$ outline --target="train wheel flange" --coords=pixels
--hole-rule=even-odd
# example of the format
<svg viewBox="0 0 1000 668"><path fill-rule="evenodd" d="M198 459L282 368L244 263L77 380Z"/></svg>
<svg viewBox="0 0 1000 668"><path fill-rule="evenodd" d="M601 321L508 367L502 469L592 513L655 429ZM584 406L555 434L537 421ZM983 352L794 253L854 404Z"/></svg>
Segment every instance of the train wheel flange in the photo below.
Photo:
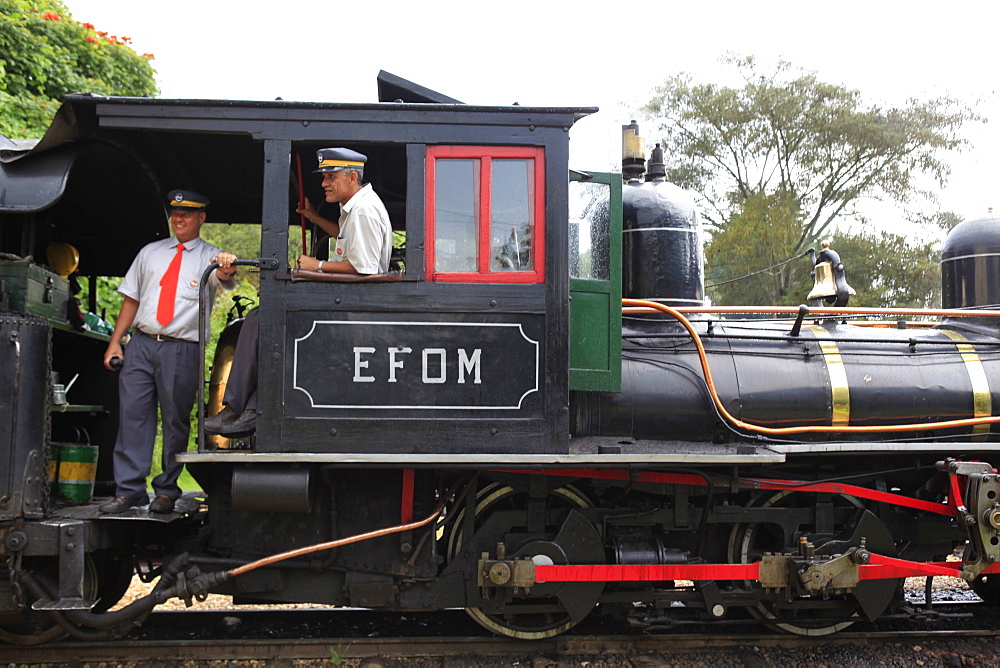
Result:
<svg viewBox="0 0 1000 668"><path fill-rule="evenodd" d="M987 605L1000 606L1000 574L978 575L975 579L969 582L969 586ZM976 561L976 557L972 548L970 545L966 545L963 555L963 561L970 562Z"/></svg>

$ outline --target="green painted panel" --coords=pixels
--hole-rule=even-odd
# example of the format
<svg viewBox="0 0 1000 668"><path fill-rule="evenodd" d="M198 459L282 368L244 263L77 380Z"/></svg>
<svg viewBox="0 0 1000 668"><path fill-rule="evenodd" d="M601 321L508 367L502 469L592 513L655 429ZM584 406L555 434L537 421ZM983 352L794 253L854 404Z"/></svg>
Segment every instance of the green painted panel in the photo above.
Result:
<svg viewBox="0 0 1000 668"><path fill-rule="evenodd" d="M608 336L609 295L604 293L572 292L570 343L570 365L572 370L585 369L610 370L610 342Z"/></svg>
<svg viewBox="0 0 1000 668"><path fill-rule="evenodd" d="M570 389L588 391L620 391L621 387L621 177L617 174L572 172L571 177L569 225L570 229Z"/></svg>

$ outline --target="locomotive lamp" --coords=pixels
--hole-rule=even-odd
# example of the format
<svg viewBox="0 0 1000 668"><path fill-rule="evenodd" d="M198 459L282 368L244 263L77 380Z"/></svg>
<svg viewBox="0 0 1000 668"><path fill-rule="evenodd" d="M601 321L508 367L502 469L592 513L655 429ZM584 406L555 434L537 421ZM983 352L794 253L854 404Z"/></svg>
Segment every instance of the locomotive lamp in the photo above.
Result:
<svg viewBox="0 0 1000 668"><path fill-rule="evenodd" d="M622 126L622 176L626 182L639 179L645 171L645 149L644 140L639 134L638 124L634 120L628 125Z"/></svg>
<svg viewBox="0 0 1000 668"><path fill-rule="evenodd" d="M80 256L78 250L70 244L65 242L57 242L49 245L46 252L49 265L63 278L68 278L70 274L74 273L78 268Z"/></svg>

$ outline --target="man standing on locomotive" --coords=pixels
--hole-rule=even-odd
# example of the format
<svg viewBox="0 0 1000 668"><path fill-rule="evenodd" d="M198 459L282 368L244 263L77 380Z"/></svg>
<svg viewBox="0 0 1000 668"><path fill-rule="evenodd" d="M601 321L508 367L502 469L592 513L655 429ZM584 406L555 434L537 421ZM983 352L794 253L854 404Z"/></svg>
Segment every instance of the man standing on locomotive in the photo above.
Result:
<svg viewBox="0 0 1000 668"><path fill-rule="evenodd" d="M392 248L392 229L385 206L369 184L361 185L367 156L346 148L325 148L317 151L318 167L313 173L323 173L322 185L327 203L340 203L340 216L337 223L321 218L307 201L299 211L338 240L333 260L320 260L303 254L298 259L299 269L329 273L367 275L387 272ZM256 427L259 319L258 310L254 309L248 313L240 332L220 413L206 419L204 424L206 432L227 435L250 432Z"/></svg>
<svg viewBox="0 0 1000 668"><path fill-rule="evenodd" d="M236 268L231 265L237 258L200 239L199 232L206 219L207 197L190 190L173 190L167 195L173 237L150 243L140 250L118 289L125 298L104 356L104 367L113 370L112 359L122 359L119 381L120 419L113 460L116 487L115 498L99 507L102 513L116 513L147 504L146 480L151 468L156 430L157 404L161 413L163 438L162 461L163 472L151 481L156 495L148 509L155 513L171 513L181 492L176 482L184 466L176 461L176 455L186 451L190 429L190 416L201 377L198 340L208 332L198 332L199 282L204 271L214 261L221 266L209 276L210 304L220 286L232 290ZM120 340L133 324L136 331L124 353Z"/></svg>

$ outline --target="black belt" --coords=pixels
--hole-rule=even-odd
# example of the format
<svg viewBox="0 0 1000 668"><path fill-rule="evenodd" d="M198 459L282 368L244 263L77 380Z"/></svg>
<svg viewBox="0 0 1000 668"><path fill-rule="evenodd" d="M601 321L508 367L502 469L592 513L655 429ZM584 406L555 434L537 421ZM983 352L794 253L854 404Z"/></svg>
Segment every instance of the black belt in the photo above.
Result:
<svg viewBox="0 0 1000 668"><path fill-rule="evenodd" d="M190 341L160 334L150 334L140 329L136 329L140 334L160 342L173 342L196 343L196 341Z"/></svg>

